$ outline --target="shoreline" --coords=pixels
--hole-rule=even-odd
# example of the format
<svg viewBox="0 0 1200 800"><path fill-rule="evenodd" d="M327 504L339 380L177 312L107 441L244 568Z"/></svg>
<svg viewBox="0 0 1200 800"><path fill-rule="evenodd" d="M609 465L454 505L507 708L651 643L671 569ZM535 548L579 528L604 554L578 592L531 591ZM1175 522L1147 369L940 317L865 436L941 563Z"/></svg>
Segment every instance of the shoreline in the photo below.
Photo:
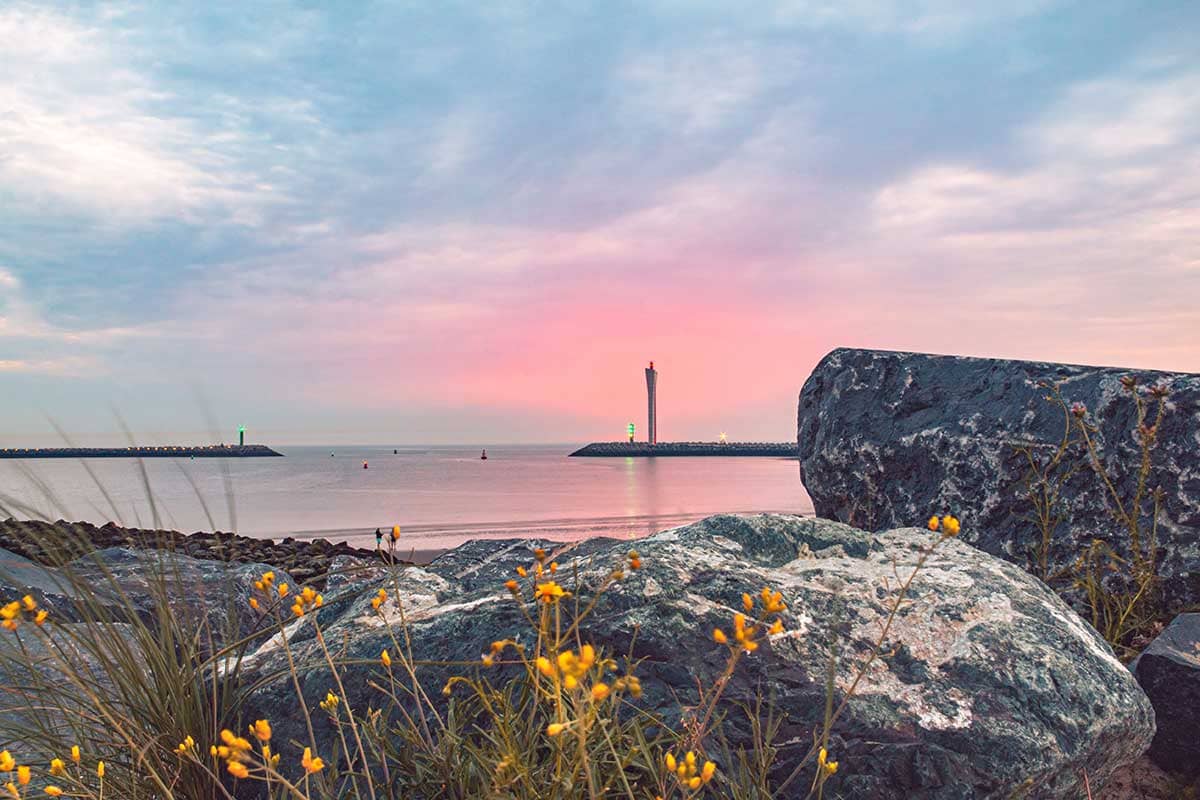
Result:
<svg viewBox="0 0 1200 800"><path fill-rule="evenodd" d="M349 557L380 563L386 562L386 551L355 547L346 542L335 543L323 538L303 539L290 536L280 539L258 538L225 532L195 532L188 535L175 530L126 528L111 522L98 526L85 522L23 520L9 519L0 521L0 548L44 566L55 567L97 551L113 547L132 547L137 549L172 551L198 559L234 563L261 563L287 571L299 583L322 587L336 557ZM397 564L424 566L450 548L442 547L396 547Z"/></svg>

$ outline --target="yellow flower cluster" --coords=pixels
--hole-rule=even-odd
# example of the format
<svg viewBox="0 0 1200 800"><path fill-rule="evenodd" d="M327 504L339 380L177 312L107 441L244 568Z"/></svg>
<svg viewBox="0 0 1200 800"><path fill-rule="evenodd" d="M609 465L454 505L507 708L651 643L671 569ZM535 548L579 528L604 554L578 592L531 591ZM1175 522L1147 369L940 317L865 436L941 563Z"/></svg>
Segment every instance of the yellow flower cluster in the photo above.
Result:
<svg viewBox="0 0 1200 800"><path fill-rule="evenodd" d="M296 597L291 609L294 615L298 617L302 617L309 611L319 608L323 605L323 596L310 587L305 587Z"/></svg>
<svg viewBox="0 0 1200 800"><path fill-rule="evenodd" d="M535 599L545 603L551 603L556 602L569 594L559 584L553 581L548 581L536 584L535 595Z"/></svg>
<svg viewBox="0 0 1200 800"><path fill-rule="evenodd" d="M15 632L24 618L29 618L39 627L43 625L49 614L45 609L38 609L37 603L32 596L27 594L18 601L13 601L0 607L0 627Z"/></svg>
<svg viewBox="0 0 1200 800"><path fill-rule="evenodd" d="M324 700L319 703L320 708L331 714L335 713L340 701L339 697L331 691L327 691L327 694Z"/></svg>
<svg viewBox="0 0 1200 800"><path fill-rule="evenodd" d="M232 731L226 729L221 731L220 736L223 744L219 746L213 745L209 753L215 757L226 761L226 768L228 772L238 778L244 779L248 777L249 770L245 763L252 749L251 743L243 737L236 736Z"/></svg>
<svg viewBox="0 0 1200 800"><path fill-rule="evenodd" d="M702 767L698 767L698 760L694 751L688 751L682 759L677 760L671 753L667 753L664 759L665 767L675 775L681 786L691 791L695 791L711 781L716 772L716 764L711 761L705 761Z"/></svg>
<svg viewBox="0 0 1200 800"><path fill-rule="evenodd" d="M7 773L11 773L17 769L19 779L22 773L18 770L28 770L28 767L18 767L12 755L8 750L0 751L0 772ZM6 782L5 788L12 796L20 798L20 794L15 784L10 780Z"/></svg>
<svg viewBox="0 0 1200 800"><path fill-rule="evenodd" d="M195 742L192 736L188 735L180 744L176 746L174 752L179 755L182 756L194 751L195 747Z"/></svg>
<svg viewBox="0 0 1200 800"><path fill-rule="evenodd" d="M324 769L324 762L319 756L315 757L311 755L311 748L305 746L302 758L301 763L307 774L314 774Z"/></svg>
<svg viewBox="0 0 1200 800"><path fill-rule="evenodd" d="M933 531L941 530L946 537L952 537L957 535L960 530L960 523L958 519L952 515L946 515L939 520L938 516L934 515L929 519L928 524L929 529Z"/></svg>
<svg viewBox="0 0 1200 800"><path fill-rule="evenodd" d="M594 646L585 643L577 653L569 651L559 653L555 663L545 656L537 657L536 665L540 673L553 680L562 682L563 686L569 690L573 690L578 687L579 682L596 663L596 656Z"/></svg>
<svg viewBox="0 0 1200 800"><path fill-rule="evenodd" d="M780 592L774 592L768 587L764 587L759 596L759 611L754 621L748 621L746 614L753 613L756 606L755 598L748 594L743 594L742 603L745 613L735 613L733 621L733 642L721 628L714 628L712 636L715 642L751 653L759 647L758 636L765 627L767 635L777 635L784 632L783 620L778 616L768 625L767 620L772 615L780 615L787 607Z"/></svg>
<svg viewBox="0 0 1200 800"><path fill-rule="evenodd" d="M385 589L380 588L371 602L372 608L377 612L381 607L387 601L388 595Z"/></svg>
<svg viewBox="0 0 1200 800"><path fill-rule="evenodd" d="M824 778L830 777L836 773L838 768L838 761L828 761L828 754L826 748L822 747L818 753L818 766Z"/></svg>
<svg viewBox="0 0 1200 800"><path fill-rule="evenodd" d="M254 581L254 588L268 597L277 596L281 599L287 596L289 592L289 586L285 583L275 584L276 576L273 571L268 571L263 573L259 580ZM249 600L250 607L256 611L260 610L260 604L257 598L252 596Z"/></svg>
<svg viewBox="0 0 1200 800"><path fill-rule="evenodd" d="M544 549L539 548L534 551L535 562L528 568L519 565L515 570L522 579L533 576L535 589L534 595L536 600L548 604L557 602L563 598L572 595L550 577L558 571L559 566L557 562L546 563L547 555ZM520 595L520 587L517 581L510 579L504 583L506 589L516 597Z"/></svg>

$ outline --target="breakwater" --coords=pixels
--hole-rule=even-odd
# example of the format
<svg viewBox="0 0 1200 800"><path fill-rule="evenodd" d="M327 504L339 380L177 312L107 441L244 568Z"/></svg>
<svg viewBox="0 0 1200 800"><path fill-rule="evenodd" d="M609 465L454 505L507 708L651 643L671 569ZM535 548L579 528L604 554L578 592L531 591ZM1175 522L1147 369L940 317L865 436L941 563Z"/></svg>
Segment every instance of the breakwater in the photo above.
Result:
<svg viewBox="0 0 1200 800"><path fill-rule="evenodd" d="M796 442L773 443L769 442L676 442L651 444L646 442L598 442L589 444L569 455L576 457L645 457L730 456L780 457L793 458L798 457L798 446Z"/></svg>
<svg viewBox="0 0 1200 800"><path fill-rule="evenodd" d="M105 448L85 448L77 447L55 448L0 448L0 458L15 459L46 458L142 458L163 457L178 458L201 457L229 457L234 458L257 457L283 457L279 453L264 445L230 445L220 444L204 446L140 446Z"/></svg>

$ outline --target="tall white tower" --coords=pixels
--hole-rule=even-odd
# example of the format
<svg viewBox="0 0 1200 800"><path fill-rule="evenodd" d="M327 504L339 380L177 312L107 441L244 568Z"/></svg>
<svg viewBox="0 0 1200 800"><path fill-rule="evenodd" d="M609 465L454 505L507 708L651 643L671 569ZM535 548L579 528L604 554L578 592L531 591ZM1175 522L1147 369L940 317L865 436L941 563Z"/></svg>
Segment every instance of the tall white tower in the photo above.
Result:
<svg viewBox="0 0 1200 800"><path fill-rule="evenodd" d="M645 372L647 386L648 408L648 441L651 445L656 444L656 387L657 373L654 367L654 363L652 360Z"/></svg>

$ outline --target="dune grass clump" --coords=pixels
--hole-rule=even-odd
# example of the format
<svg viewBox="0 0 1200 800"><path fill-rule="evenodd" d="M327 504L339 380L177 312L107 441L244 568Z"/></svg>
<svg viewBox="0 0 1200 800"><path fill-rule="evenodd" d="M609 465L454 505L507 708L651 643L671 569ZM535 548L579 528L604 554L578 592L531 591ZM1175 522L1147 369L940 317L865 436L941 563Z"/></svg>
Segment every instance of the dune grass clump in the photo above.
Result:
<svg viewBox="0 0 1200 800"><path fill-rule="evenodd" d="M258 621L251 633L239 636L235 624L216 632L203 615L197 625L172 611L171 558L164 553L151 583L151 614L136 606L111 574L99 581L60 567L71 583L68 607L49 611L28 595L0 606L7 640L0 647L0 677L5 687L0 719L0 797L149 798L300 800L430 798L587 798L769 798L782 794L821 798L839 773L839 761L830 750L830 732L885 643L910 586L936 545L959 532L955 517L930 520L935 535L910 574L895 589L877 642L853 672L853 682L835 705L831 663L824 715L804 756L786 765L775 764L778 717L768 698L759 697L747 708L753 745L731 752L721 732L730 710L723 693L739 666L786 632L789 609L782 594L768 587L744 596L726 624L711 631L712 645L724 651L724 670L674 721L641 706L642 688L632 641L627 654L610 652L588 640L587 622L610 588L644 566L637 550L598 572L556 562L541 549L503 586L528 628L528 634L495 639L475 663L433 664L416 661L398 577L405 567L392 563L385 585L372 584L370 606L390 638L372 663L347 659L326 640L321 620L325 597L311 586L291 586L269 569L257 576L250 596L237 602ZM247 652L270 636L286 657L287 671L269 678L290 681L305 733L282 741L269 718L245 719L244 702L268 677L252 683L241 671ZM308 667L294 652L291 639L307 628L330 678L324 698L310 706L300 686ZM371 701L356 705L348 681L365 682ZM430 669L451 671L440 692L428 684Z"/></svg>
<svg viewBox="0 0 1200 800"><path fill-rule="evenodd" d="M1043 452L1028 444L1016 447L1027 463L1024 487L1037 537L1031 549L1034 573L1047 583L1082 598L1090 623L1121 655L1133 656L1132 640L1163 616L1159 585L1157 534L1162 500L1162 488L1150 486L1154 453L1169 394L1166 385L1139 387L1134 376L1121 377L1122 390L1134 401L1133 438L1137 446L1136 456L1123 475L1119 465L1114 470L1105 460L1098 425L1084 404L1067 400L1059 384L1039 383L1048 393L1046 398L1063 413L1063 434L1053 448ZM1090 474L1097 482L1115 528L1107 539L1095 535L1068 567L1052 571L1050 564L1055 533L1070 519L1063 495L1078 474Z"/></svg>

